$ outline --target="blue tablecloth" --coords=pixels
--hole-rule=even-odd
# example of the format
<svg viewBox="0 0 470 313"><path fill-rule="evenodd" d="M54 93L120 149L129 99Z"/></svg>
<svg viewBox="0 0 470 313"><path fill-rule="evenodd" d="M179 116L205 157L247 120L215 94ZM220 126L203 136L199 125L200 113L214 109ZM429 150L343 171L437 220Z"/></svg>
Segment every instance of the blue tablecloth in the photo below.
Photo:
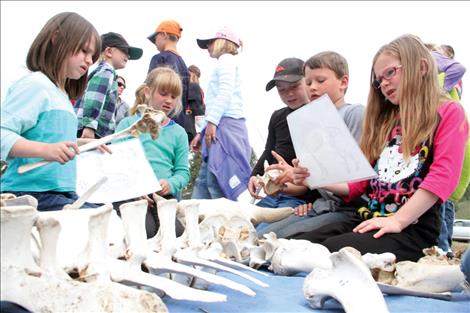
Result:
<svg viewBox="0 0 470 313"><path fill-rule="evenodd" d="M166 296L162 299L167 306L170 313L185 312L211 313L224 312L303 312L339 313L343 311L341 305L334 300L328 300L322 310L312 309L304 298L302 288L305 276L301 275L289 277L275 275L270 272L269 277L248 272L246 273L261 280L271 286L264 288L242 278L228 273L220 272L216 274L246 285L256 292L256 296L252 297L219 285L211 285L209 290L227 295L227 302L217 303L208 303L188 301L176 301ZM470 312L470 297L462 292L453 294L453 301L448 301L417 297L389 295L385 297L388 308L391 313L417 312L462 313ZM367 296L365 295L364 312L367 312Z"/></svg>

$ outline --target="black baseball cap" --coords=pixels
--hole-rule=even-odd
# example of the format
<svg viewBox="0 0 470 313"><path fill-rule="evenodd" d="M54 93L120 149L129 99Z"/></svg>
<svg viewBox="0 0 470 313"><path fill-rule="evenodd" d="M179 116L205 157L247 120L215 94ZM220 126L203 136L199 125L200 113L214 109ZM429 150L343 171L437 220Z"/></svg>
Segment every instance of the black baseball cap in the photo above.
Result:
<svg viewBox="0 0 470 313"><path fill-rule="evenodd" d="M286 58L280 62L277 66L275 70L274 77L267 83L266 87L266 91L270 90L275 86L277 81L296 82L300 80L304 77L303 72L304 61L300 59L296 58Z"/></svg>
<svg viewBox="0 0 470 313"><path fill-rule="evenodd" d="M127 50L128 56L129 54L129 60L135 60L140 59L143 53L143 50L140 48L129 46L129 45L122 35L119 34L114 32L109 32L101 35L102 45L102 50L103 52L106 47L114 47Z"/></svg>

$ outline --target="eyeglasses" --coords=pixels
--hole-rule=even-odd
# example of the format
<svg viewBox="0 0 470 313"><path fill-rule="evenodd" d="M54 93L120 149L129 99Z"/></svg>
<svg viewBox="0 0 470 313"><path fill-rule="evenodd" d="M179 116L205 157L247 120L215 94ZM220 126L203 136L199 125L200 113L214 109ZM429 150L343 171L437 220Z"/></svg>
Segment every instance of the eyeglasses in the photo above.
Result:
<svg viewBox="0 0 470 313"><path fill-rule="evenodd" d="M398 66L394 66L386 69L383 74L384 75L380 76L373 81L372 83L372 87L376 89L380 89L383 81L383 79L389 80L393 78L396 74L398 69L399 69L403 66L399 65Z"/></svg>
<svg viewBox="0 0 470 313"><path fill-rule="evenodd" d="M125 84L121 82L117 82L118 87L126 88L126 85Z"/></svg>

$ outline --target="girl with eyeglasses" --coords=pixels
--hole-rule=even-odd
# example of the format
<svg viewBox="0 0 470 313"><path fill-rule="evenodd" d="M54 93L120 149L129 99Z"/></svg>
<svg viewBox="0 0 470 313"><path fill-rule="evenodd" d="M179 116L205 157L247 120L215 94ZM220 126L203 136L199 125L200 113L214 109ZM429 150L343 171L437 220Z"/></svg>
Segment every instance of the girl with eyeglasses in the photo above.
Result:
<svg viewBox="0 0 470 313"><path fill-rule="evenodd" d="M296 237L325 245L332 252L347 246L354 247L363 254L393 252L399 261L407 260L416 261L423 256L423 249L436 245L440 229L439 209L442 202L446 201L457 185L462 167L465 146L468 136L468 124L463 107L457 102L446 97L439 88L437 69L432 56L419 38L411 35L404 35L381 47L374 58L371 73L371 84L360 146L378 174L377 178L360 182L331 185L324 188L350 201L365 193L369 198L368 205L361 208L347 221L325 225L317 230ZM292 181L300 185L310 173L296 161L294 168L286 168L278 182Z"/></svg>

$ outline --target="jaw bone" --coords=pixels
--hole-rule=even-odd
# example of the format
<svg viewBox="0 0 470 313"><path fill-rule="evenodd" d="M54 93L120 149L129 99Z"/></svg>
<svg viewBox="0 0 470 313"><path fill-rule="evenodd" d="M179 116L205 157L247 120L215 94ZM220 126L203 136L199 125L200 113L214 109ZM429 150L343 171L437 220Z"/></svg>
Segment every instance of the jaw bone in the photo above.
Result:
<svg viewBox="0 0 470 313"><path fill-rule="evenodd" d="M147 210L147 204L146 200L141 200L121 205L120 210L126 232L126 237L128 244L128 253L131 263L134 258L143 260L143 264L150 269L152 273L159 274L168 272L188 275L200 278L210 283L219 284L252 296L252 291L247 287L228 279L197 270L191 267L171 261L171 256L153 252L147 244L145 229L145 217ZM185 289L178 294L185 294L195 289ZM165 207L159 211L165 218ZM164 228L163 232L167 235L169 234ZM140 269L140 262L138 266Z"/></svg>
<svg viewBox="0 0 470 313"><path fill-rule="evenodd" d="M180 240L176 240L176 236L174 228L177 207L175 201L167 200L161 200L157 202L160 224L160 230L154 238L149 239L149 244L153 250L158 252L163 249L163 251L172 251L172 257L176 259L179 263L201 266L207 268L228 272L244 278L251 281L260 286L267 287L268 285L244 273L229 267L234 262L225 262L219 258L210 253L209 254L199 253L204 247L201 242L196 242L197 238L201 238L199 227L195 227L198 223L198 205L200 209L200 201L192 200L187 200L179 202L179 208L184 211L186 207L189 207L188 214L186 224L190 226L186 228L185 233ZM168 242L172 243L173 247L169 246L164 247L161 242ZM190 243L194 246L177 247L177 243L186 245ZM218 260L217 262L204 259L203 256ZM256 294L250 289L249 294L253 296Z"/></svg>
<svg viewBox="0 0 470 313"><path fill-rule="evenodd" d="M350 252L350 250L344 248L331 254L332 268L328 269L317 267L305 278L303 289L304 295L310 305L314 308L321 308L328 297L332 297L339 301L347 313L361 313L365 311L381 313L382 312L388 312L383 296L376 283L373 279L369 270L358 256ZM361 295L367 295L366 302Z"/></svg>

